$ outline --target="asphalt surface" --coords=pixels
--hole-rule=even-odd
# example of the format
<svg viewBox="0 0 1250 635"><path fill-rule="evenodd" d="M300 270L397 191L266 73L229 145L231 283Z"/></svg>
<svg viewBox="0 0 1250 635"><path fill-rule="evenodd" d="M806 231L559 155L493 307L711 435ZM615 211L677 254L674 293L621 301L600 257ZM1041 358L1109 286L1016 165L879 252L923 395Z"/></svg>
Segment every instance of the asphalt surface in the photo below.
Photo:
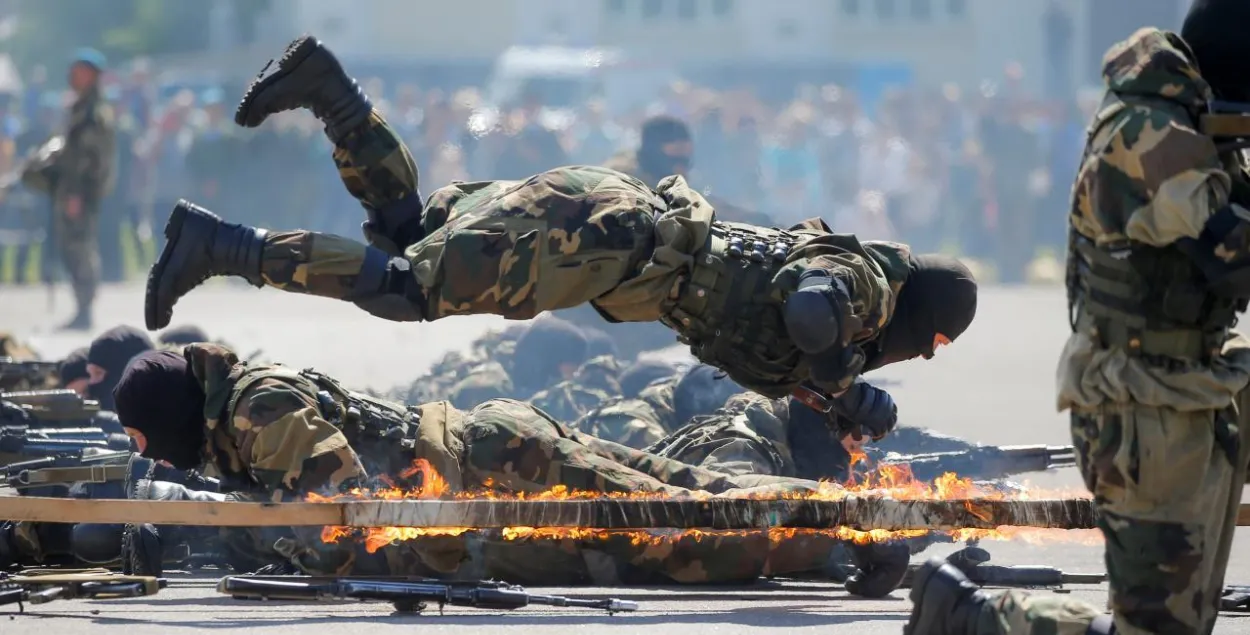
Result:
<svg viewBox="0 0 1250 635"><path fill-rule="evenodd" d="M850 597L836 584L813 582L764 582L751 587L718 588L542 589L543 593L632 599L640 604L639 612L609 616L594 611L529 607L510 613L450 608L441 616L435 608L420 615L395 614L388 604L329 603L307 604L238 601L215 593L213 576L170 573L170 587L154 597L106 601L68 601L29 607L25 616L0 611L0 633L155 635L185 630L232 631L260 634L303 633L330 628L338 635L397 633L420 627L424 633L539 633L559 635L593 632L702 634L841 631L867 635L900 632L911 607L904 589L886 599L869 601ZM890 381L904 422L992 444L1070 443L1065 417L1055 412L1053 394L1055 361L1067 333L1063 293L1055 288L992 288L983 290L976 323L955 345L942 349L934 361L903 364L875 375ZM262 348L267 358L299 368L313 366L356 386L386 387L413 380L446 350L463 348L483 331L506 323L489 317L454 318L422 325L387 323L343 303L216 283L181 300L173 324L194 323L246 353ZM0 327L28 339L49 359L88 343L90 334L57 332L54 326L70 318L71 299L62 288L50 313L43 289L0 287ZM1102 571L1101 543L1087 532L1068 532L1039 542L983 541L995 564L1040 564L1083 573ZM138 285L104 288L97 310L97 331L123 322L142 327L142 289ZM1250 542L1244 532L1236 541L1228 582L1250 583ZM1080 488L1075 469L1033 476L1031 484L1048 489ZM1249 614L1223 615L1215 633L1250 633ZM1063 591L1100 606L1107 596L1104 585L1079 585ZM930 551L940 555L955 548L948 546Z"/></svg>

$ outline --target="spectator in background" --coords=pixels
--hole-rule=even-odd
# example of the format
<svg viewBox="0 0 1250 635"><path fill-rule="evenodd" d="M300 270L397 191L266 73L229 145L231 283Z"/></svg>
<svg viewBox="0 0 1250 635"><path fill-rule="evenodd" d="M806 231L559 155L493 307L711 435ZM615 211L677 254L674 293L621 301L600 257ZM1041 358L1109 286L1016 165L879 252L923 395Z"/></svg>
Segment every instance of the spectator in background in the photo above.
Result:
<svg viewBox="0 0 1250 635"><path fill-rule="evenodd" d="M591 100L586 106L572 129L573 144L576 149L574 153L576 163L591 165L600 165L618 151L621 135L618 127L605 120L605 104L600 100Z"/></svg>
<svg viewBox="0 0 1250 635"><path fill-rule="evenodd" d="M545 126L542 120L542 104L537 95L530 93L523 98L521 106L510 113L504 125L501 151L495 160L491 178L510 180L526 179L538 172L569 164L569 159L556 134Z"/></svg>
<svg viewBox="0 0 1250 635"><path fill-rule="evenodd" d="M760 171L763 188L769 193L766 211L778 224L791 225L813 216L820 216L824 211L822 203L823 189L820 179L821 174L819 157L809 134L810 109L806 105L796 104L780 117L776 132L763 146L760 161Z"/></svg>

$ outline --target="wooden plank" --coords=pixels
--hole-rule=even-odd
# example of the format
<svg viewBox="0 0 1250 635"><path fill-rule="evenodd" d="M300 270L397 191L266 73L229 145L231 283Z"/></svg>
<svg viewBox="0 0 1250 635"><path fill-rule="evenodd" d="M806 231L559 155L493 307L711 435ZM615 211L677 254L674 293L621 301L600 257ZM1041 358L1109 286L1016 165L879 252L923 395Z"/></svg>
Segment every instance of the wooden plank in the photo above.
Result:
<svg viewBox="0 0 1250 635"><path fill-rule="evenodd" d="M1002 526L1077 529L1096 528L1095 510L1090 499L1021 500L929 500L907 501L869 497L849 497L837 501L713 498L700 500L682 499L589 499L556 501L489 499L380 501L269 504L261 503L122 500L86 500L27 497L0 497L0 519L50 522L151 523L161 525L228 526L318 526L331 525L363 527L405 526L434 528L575 527L610 529L755 529L782 527L821 529L842 526L861 530L990 529ZM1246 506L1241 507L1238 525L1250 525L1250 512Z"/></svg>
<svg viewBox="0 0 1250 635"><path fill-rule="evenodd" d="M14 496L0 497L0 519L19 521L57 522L130 523L141 522L162 525L223 526L269 526L336 525L343 523L342 503L295 503L273 504L264 503L128 500L100 499L96 500Z"/></svg>

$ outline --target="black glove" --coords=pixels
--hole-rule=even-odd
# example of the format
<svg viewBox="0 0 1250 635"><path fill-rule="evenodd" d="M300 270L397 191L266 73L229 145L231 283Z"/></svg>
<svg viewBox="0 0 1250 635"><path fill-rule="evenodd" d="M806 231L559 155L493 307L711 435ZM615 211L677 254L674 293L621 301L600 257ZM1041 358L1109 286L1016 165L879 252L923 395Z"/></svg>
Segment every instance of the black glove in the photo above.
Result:
<svg viewBox="0 0 1250 635"><path fill-rule="evenodd" d="M788 336L799 350L809 355L836 360L841 358L841 350L845 347L842 334L844 315L850 296L844 282L830 276L822 270L813 269L803 272L796 288L785 301L783 313Z"/></svg>
<svg viewBox="0 0 1250 635"><path fill-rule="evenodd" d="M28 412L20 406L14 403L7 401L0 401L0 421L7 425L16 426L29 424L30 420L30 416Z"/></svg>
<svg viewBox="0 0 1250 635"><path fill-rule="evenodd" d="M858 571L845 581L845 588L849 593L868 598L879 598L887 596L901 584L907 571L910 558L910 550L905 543L898 541L891 541L864 545L852 545L851 550L852 558Z"/></svg>
<svg viewBox="0 0 1250 635"><path fill-rule="evenodd" d="M857 380L849 389L833 400L834 411L852 424L850 432L855 440L862 440L861 430L866 431L873 440L879 440L888 434L897 425L897 406L889 393L862 380Z"/></svg>

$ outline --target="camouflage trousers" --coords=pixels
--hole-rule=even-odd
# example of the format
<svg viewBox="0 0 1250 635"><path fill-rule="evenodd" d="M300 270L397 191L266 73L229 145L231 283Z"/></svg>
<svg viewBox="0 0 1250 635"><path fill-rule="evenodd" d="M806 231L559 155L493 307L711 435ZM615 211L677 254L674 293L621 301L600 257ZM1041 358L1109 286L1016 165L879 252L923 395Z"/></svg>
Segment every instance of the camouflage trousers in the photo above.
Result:
<svg viewBox="0 0 1250 635"><path fill-rule="evenodd" d="M1109 602L1118 634L1131 635L1154 633L1209 633L1214 626L1246 475L1247 393L1243 392L1236 406L1218 412L1204 411L1180 412L1172 409L1132 405L1111 406L1098 413L1072 414L1071 423L1078 464L1097 505L1100 529L1106 540L1106 563L1110 592ZM1020 633L1084 635L1090 622L1104 611L1076 600L1012 591L998 594L982 616L981 634Z"/></svg>
<svg viewBox="0 0 1250 635"><path fill-rule="evenodd" d="M703 246L700 231L711 224L711 208L690 202L699 196L681 182L677 193L660 195L636 179L604 168L577 166L546 171L525 181L456 182L433 192L421 213L425 238L403 250L416 284L402 293L427 321L452 315L493 314L522 321L545 311L569 308L591 302L620 321L652 321L658 319L680 271L692 261L694 252ZM343 237L306 231L270 232L263 251L262 276L267 285L289 291L351 301L371 246ZM333 156L346 189L369 208L376 208L417 190L417 179L408 150L376 112L369 124L336 147Z"/></svg>
<svg viewBox="0 0 1250 635"><path fill-rule="evenodd" d="M823 570L830 561L845 563L842 540L823 534L790 536L788 532L681 532L663 529L644 532L576 532L563 537L529 529L465 531L446 536L416 531L379 536L381 545L348 541L326 544L320 540L320 528L310 532L297 530L282 538L262 529L231 530L237 553L239 541L250 542L252 550L266 551L269 545L310 573L419 575L456 579L493 577L524 584L711 583L745 582L760 576ZM805 492L820 487L816 482L762 475L728 475L646 453L573 431L526 403L502 399L488 402L467 413L463 429L454 433L464 489L500 492L540 492L556 486L608 492L659 492L678 496L695 490L724 495Z"/></svg>
<svg viewBox="0 0 1250 635"><path fill-rule="evenodd" d="M70 280L78 311L89 311L93 304L100 281L101 263L99 243L98 218L99 214L98 203L84 200L80 218L72 221L65 217L58 203L58 211L54 216L54 224L52 231L63 265Z"/></svg>

